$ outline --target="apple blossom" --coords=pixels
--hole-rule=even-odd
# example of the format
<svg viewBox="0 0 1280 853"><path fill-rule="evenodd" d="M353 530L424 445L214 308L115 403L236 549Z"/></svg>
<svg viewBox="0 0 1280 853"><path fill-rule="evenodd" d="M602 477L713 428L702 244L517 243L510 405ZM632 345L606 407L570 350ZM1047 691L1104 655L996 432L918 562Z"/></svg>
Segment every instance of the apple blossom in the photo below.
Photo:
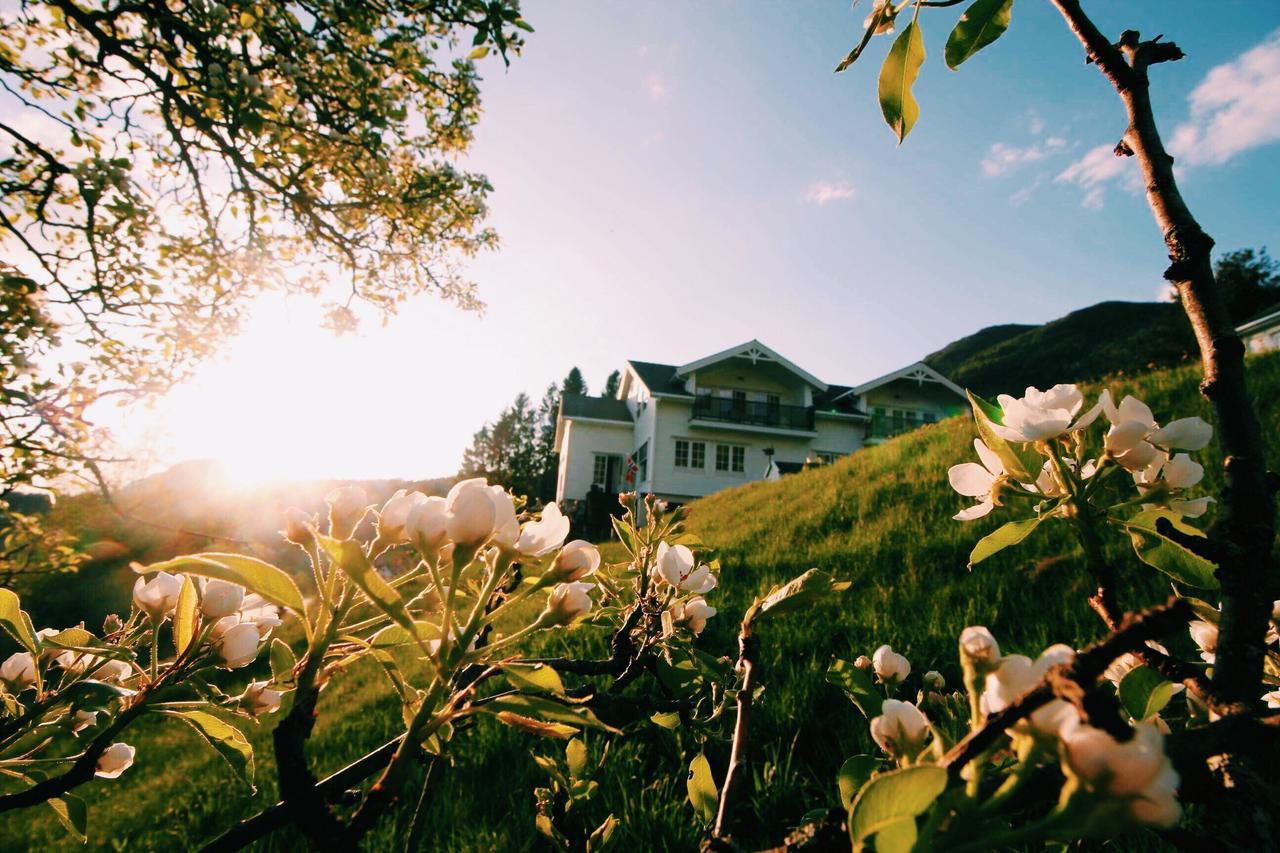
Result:
<svg viewBox="0 0 1280 853"><path fill-rule="evenodd" d="M1189 623L1189 632L1193 640L1200 649L1200 657L1207 663L1214 663L1216 659L1216 649L1218 638L1218 626L1206 621L1197 620Z"/></svg>
<svg viewBox="0 0 1280 853"><path fill-rule="evenodd" d="M447 502L443 497L431 496L411 507L406 518L405 535L420 551L429 554L437 552L447 539Z"/></svg>
<svg viewBox="0 0 1280 853"><path fill-rule="evenodd" d="M1274 709L1280 709L1280 689L1276 689L1265 694L1261 697L1268 707Z"/></svg>
<svg viewBox="0 0 1280 853"><path fill-rule="evenodd" d="M99 757L96 764L95 777L111 779L117 778L133 764L136 751L132 745L116 742L107 747Z"/></svg>
<svg viewBox="0 0 1280 853"><path fill-rule="evenodd" d="M560 546L567 536L570 528L569 519L564 516L554 501L543 507L540 520L527 522L522 529L515 549L524 556L539 557Z"/></svg>
<svg viewBox="0 0 1280 853"><path fill-rule="evenodd" d="M203 617L215 620L239 611L245 596L245 589L240 585L216 579L206 581L201 597L200 608Z"/></svg>
<svg viewBox="0 0 1280 853"><path fill-rule="evenodd" d="M872 672L874 667L873 663L869 657L865 655L859 655L854 662L854 667L864 672Z"/></svg>
<svg viewBox="0 0 1280 853"><path fill-rule="evenodd" d="M1132 396L1126 396L1117 407L1108 398L1104 409L1112 425L1104 439L1104 448L1122 466L1132 471L1143 470L1160 458L1160 449L1178 448L1188 450L1198 450L1207 445L1212 436L1212 426L1198 417L1180 419L1161 429L1149 407Z"/></svg>
<svg viewBox="0 0 1280 853"><path fill-rule="evenodd" d="M911 671L911 666L906 657L893 651L889 645L885 644L876 649L872 656L872 663L874 672L879 680L890 687L895 687L906 679Z"/></svg>
<svg viewBox="0 0 1280 853"><path fill-rule="evenodd" d="M458 545L477 547L487 540L494 531L497 518L497 508L489 493L485 478L472 478L455 484L446 497L446 530L448 538Z"/></svg>
<svg viewBox="0 0 1280 853"><path fill-rule="evenodd" d="M982 702L987 713L998 713L1039 684L1051 667L1070 663L1075 658L1075 651L1064 643L1048 647L1033 663L1026 655L1003 656L998 667L986 675ZM1063 725L1076 717L1076 711L1070 704L1060 699L1055 699L1042 706L1014 726L1014 731L1044 737L1056 736Z"/></svg>
<svg viewBox="0 0 1280 853"><path fill-rule="evenodd" d="M73 733L78 733L95 725L97 721L98 712L94 712L82 710L78 710L71 716L72 728Z"/></svg>
<svg viewBox="0 0 1280 853"><path fill-rule="evenodd" d="M1076 722L1064 727L1062 733L1064 763L1072 774L1092 790L1126 801L1128 814L1137 823L1165 828L1173 827L1182 815L1176 794L1179 778L1164 750L1162 733L1153 721L1136 723L1132 739L1119 743L1108 732Z"/></svg>
<svg viewBox="0 0 1280 853"><path fill-rule="evenodd" d="M1076 415L1083 405L1084 397L1076 385L1058 384L1044 392L1029 386L1021 399L1003 393L997 398L1002 410L1002 423L991 425L996 434L1008 441L1028 442L1054 438L1068 431L1074 432L1089 426L1104 408L1103 401L1076 419Z"/></svg>
<svg viewBox="0 0 1280 853"><path fill-rule="evenodd" d="M34 656L27 652L18 652L9 656L0 667L0 679L7 683L15 693L35 684L37 676L37 668Z"/></svg>
<svg viewBox="0 0 1280 853"><path fill-rule="evenodd" d="M708 619L716 615L717 609L708 605L701 596L695 596L686 602L673 604L670 610L673 623L679 625L687 625L695 635L699 634L705 629Z"/></svg>
<svg viewBox="0 0 1280 853"><path fill-rule="evenodd" d="M287 542L304 547L309 547L313 539L312 528L315 523L315 517L296 507L290 507L284 511L285 529L281 532Z"/></svg>
<svg viewBox="0 0 1280 853"><path fill-rule="evenodd" d="M922 750L929 733L928 720L913 703L887 698L882 704L881 715L870 720L870 734L877 743L890 757L912 759Z"/></svg>
<svg viewBox="0 0 1280 853"><path fill-rule="evenodd" d="M228 627L215 642L214 647L227 668L238 668L249 664L256 658L260 639L258 628L254 623L245 622Z"/></svg>
<svg viewBox="0 0 1280 853"><path fill-rule="evenodd" d="M283 692L269 688L270 681L254 681L247 685L241 700L248 706L250 711L255 717L275 712L281 707Z"/></svg>
<svg viewBox="0 0 1280 853"><path fill-rule="evenodd" d="M925 689L937 692L944 690L946 685L944 677L937 670L932 670L925 673L922 678L922 682Z"/></svg>
<svg viewBox="0 0 1280 853"><path fill-rule="evenodd" d="M503 487L496 485L488 486L488 492L495 509L493 543L508 552L514 550L520 537L520 527L515 512L514 504L511 496Z"/></svg>
<svg viewBox="0 0 1280 853"><path fill-rule="evenodd" d="M599 550L592 544L584 540L573 540L564 546L556 558L549 572L555 582L569 582L579 580L594 573L600 565L601 557Z"/></svg>
<svg viewBox="0 0 1280 853"><path fill-rule="evenodd" d="M149 579L140 576L135 583L133 591L133 600L138 609L146 613L153 622L160 622L175 609L182 586L181 578L160 570Z"/></svg>
<svg viewBox="0 0 1280 853"><path fill-rule="evenodd" d="M1000 648L995 638L987 628L982 626L971 626L965 628L961 633L959 639L959 646L962 660L981 668L989 668L997 666L1001 658Z"/></svg>
<svg viewBox="0 0 1280 853"><path fill-rule="evenodd" d="M418 491L408 492L403 489L396 491L384 505L378 516L378 536L388 542L408 542L406 527L409 517L414 507L426 502L428 496Z"/></svg>
<svg viewBox="0 0 1280 853"><path fill-rule="evenodd" d="M874 35L889 34L893 32L898 9L893 6L892 0L874 0L871 12L864 21L864 29L870 28L880 13L883 17L873 33Z"/></svg>
<svg viewBox="0 0 1280 853"><path fill-rule="evenodd" d="M1005 470L997 455L980 439L974 439L974 447L982 464L970 462L958 464L949 469L948 476L951 486L962 495L981 499L978 503L963 510L954 516L954 520L967 521L982 517L990 513L999 502L998 492L1000 484L1007 479Z"/></svg>
<svg viewBox="0 0 1280 853"><path fill-rule="evenodd" d="M329 508L329 535L335 538L345 539L351 536L355 529L363 519L369 508L369 502L365 490L358 486L350 485L334 489L326 495L325 501Z"/></svg>
<svg viewBox="0 0 1280 853"><path fill-rule="evenodd" d="M659 543L656 554L656 561L650 572L651 578L658 582L664 582L680 590L697 594L704 594L717 586L717 578L706 565L697 565L693 553L687 546L681 545L669 546L665 541Z"/></svg>
<svg viewBox="0 0 1280 853"><path fill-rule="evenodd" d="M593 584L577 582L559 584L549 593L546 607L540 619L545 625L566 625L587 614L592 609L593 603L587 592L593 588Z"/></svg>

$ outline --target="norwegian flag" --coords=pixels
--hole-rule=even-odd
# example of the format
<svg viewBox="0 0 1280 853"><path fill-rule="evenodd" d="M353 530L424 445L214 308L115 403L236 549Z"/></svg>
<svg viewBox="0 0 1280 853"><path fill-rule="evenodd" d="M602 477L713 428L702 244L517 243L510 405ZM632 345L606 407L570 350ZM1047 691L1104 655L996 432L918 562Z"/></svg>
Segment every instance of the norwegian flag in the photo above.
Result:
<svg viewBox="0 0 1280 853"><path fill-rule="evenodd" d="M626 458L626 465L624 478L626 482L630 483L634 482L636 474L638 473L638 468L632 456L628 455Z"/></svg>

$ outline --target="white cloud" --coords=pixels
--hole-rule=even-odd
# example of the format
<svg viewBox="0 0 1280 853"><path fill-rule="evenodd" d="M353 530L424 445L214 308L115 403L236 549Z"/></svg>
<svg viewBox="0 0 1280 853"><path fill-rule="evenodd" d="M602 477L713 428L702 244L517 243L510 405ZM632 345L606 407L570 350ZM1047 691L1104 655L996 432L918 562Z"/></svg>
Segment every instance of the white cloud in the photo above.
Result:
<svg viewBox="0 0 1280 853"><path fill-rule="evenodd" d="M855 190L848 182L840 180L838 181L819 181L810 186L805 197L806 201L822 206L831 202L849 199L855 195Z"/></svg>
<svg viewBox="0 0 1280 853"><path fill-rule="evenodd" d="M644 87L651 99L656 101L664 99L669 92L666 80L661 74L655 72L648 75L644 81Z"/></svg>
<svg viewBox="0 0 1280 853"><path fill-rule="evenodd" d="M1170 152L1184 165L1222 164L1241 152L1280 140L1280 28L1235 60L1212 68L1189 96L1190 119L1175 129L1169 145Z"/></svg>
<svg viewBox="0 0 1280 853"><path fill-rule="evenodd" d="M1037 115L1032 113L1029 120L1029 130L1032 135L1039 135L1044 130L1045 124L1044 120Z"/></svg>
<svg viewBox="0 0 1280 853"><path fill-rule="evenodd" d="M1101 145L1090 150L1078 161L1070 165L1055 178L1055 182L1075 184L1086 191L1081 203L1085 208L1098 209L1102 207L1106 184L1115 178L1124 177L1130 189L1138 187L1138 178L1136 164L1131 157L1117 157L1114 152L1114 145Z"/></svg>
<svg viewBox="0 0 1280 853"><path fill-rule="evenodd" d="M1027 164L1041 160L1066 146L1066 140L1057 136L1048 138L1041 142L1036 142L1024 147L1020 147L997 143L992 145L982 163L983 172L989 176L999 176L1015 170Z"/></svg>

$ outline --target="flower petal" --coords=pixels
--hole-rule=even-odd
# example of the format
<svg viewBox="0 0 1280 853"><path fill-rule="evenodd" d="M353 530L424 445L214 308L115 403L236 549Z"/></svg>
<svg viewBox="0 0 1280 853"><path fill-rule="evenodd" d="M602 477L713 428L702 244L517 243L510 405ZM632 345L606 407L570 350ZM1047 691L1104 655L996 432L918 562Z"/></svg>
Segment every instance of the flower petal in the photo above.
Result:
<svg viewBox="0 0 1280 853"><path fill-rule="evenodd" d="M983 465L993 476L997 477L1003 475L1005 471L1004 467L997 454L993 451L980 439L975 438L974 443L975 450Z"/></svg>
<svg viewBox="0 0 1280 853"><path fill-rule="evenodd" d="M1208 444L1213 434L1213 428L1209 423L1198 417L1190 417L1173 421L1163 428L1154 431L1148 438L1151 443L1161 446L1190 450L1200 450Z"/></svg>
<svg viewBox="0 0 1280 853"><path fill-rule="evenodd" d="M951 486L962 495L974 497L989 495L995 479L987 469L976 463L968 462L953 466L948 470L948 475Z"/></svg>
<svg viewBox="0 0 1280 853"><path fill-rule="evenodd" d="M973 520L988 515L994 508L994 503L989 498L981 502L965 509L953 516L953 520L966 521Z"/></svg>

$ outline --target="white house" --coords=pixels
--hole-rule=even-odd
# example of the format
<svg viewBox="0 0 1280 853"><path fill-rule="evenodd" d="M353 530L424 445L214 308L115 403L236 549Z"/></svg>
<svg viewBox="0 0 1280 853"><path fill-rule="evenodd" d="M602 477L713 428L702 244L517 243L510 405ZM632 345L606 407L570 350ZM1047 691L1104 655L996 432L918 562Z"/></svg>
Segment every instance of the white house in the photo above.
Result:
<svg viewBox="0 0 1280 853"><path fill-rule="evenodd" d="M1247 321L1236 329L1246 346L1248 352L1255 353L1280 349L1280 307L1274 307Z"/></svg>
<svg viewBox="0 0 1280 853"><path fill-rule="evenodd" d="M628 361L616 397L609 398L567 394L561 402L555 441L559 456L557 500L582 500L593 490L608 494L636 490L679 503L742 483L799 470L808 459L828 462L897 434L960 412L967 404L963 390L924 363L916 363L857 386L832 385L821 380L757 340L681 365Z"/></svg>

